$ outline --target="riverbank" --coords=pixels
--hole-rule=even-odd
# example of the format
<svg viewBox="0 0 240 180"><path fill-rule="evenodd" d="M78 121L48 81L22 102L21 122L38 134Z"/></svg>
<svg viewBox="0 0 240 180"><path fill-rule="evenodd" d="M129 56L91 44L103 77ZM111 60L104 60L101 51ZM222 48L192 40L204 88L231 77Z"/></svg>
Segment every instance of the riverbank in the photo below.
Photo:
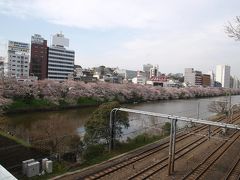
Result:
<svg viewBox="0 0 240 180"><path fill-rule="evenodd" d="M37 112L57 111L59 111L69 109L85 108L92 107L96 107L101 104L100 103L96 101L92 100L84 100L84 101L77 104L69 104L65 102L64 101L59 104L55 104L50 102L50 101L42 99L35 99L27 100L27 101L23 99L17 99L19 100L14 100L9 104L2 107L2 111L0 111L0 114L11 114L18 113Z"/></svg>
<svg viewBox="0 0 240 180"><path fill-rule="evenodd" d="M107 151L104 151L104 148L95 147L89 152L88 153L87 158L88 156L88 160L80 166L79 163L77 167L72 167L71 170L73 170L76 168L83 168L89 166L93 164L96 164L115 156L122 153L127 152L140 146L142 146L150 142L150 141L154 141L158 139L159 138L161 139L162 137L153 136L152 138L147 138L149 137L141 135L137 137L129 139L128 143L118 144L117 152L113 151L110 155ZM53 129L58 129L56 130L61 132L63 130L58 128L63 126L61 124L65 124L63 128L64 129L69 129L68 125L72 123L71 122L69 118L69 114L65 116L63 116L63 112L65 111L61 111L59 116L55 116L56 120L55 122L50 119L46 119L42 118L47 116L45 115L49 113L38 113L35 118L33 117L34 120L36 120L37 116L40 120L39 121L40 124L44 124L44 121L45 122L47 126L36 126L36 124L32 123L31 119L28 118L28 116L23 116L20 120L27 119L31 122L31 126L29 123L28 126L34 127L36 128L31 131L35 133L36 133L36 129L40 129L44 130L40 134L46 133L45 128L47 129L47 127L51 125L51 126L56 125L56 122L59 122L60 126L54 126ZM61 173L65 172L68 168L69 167L62 167L60 168L56 168L59 169L53 172L55 173ZM22 129L23 132L30 132L30 129ZM81 115L80 117L78 113L77 116L76 114L77 119L81 119ZM18 123L19 119L16 119L13 121ZM61 117L62 118L67 121L61 121ZM69 132L73 132L75 130L74 128ZM74 113L70 110L70 115ZM44 114L44 115L39 117L40 114ZM19 124L18 125L18 127L22 127ZM65 133L66 132L62 132L61 135ZM52 116L52 112L50 112L51 114L51 118ZM76 127L76 124L74 124L74 127ZM86 112L85 108L83 111ZM74 111L80 111L78 110L73 110ZM177 103L172 102L175 104ZM47 177L51 177L51 174L50 176Z"/></svg>
<svg viewBox="0 0 240 180"><path fill-rule="evenodd" d="M97 83L87 83L72 81L66 81L61 83L54 81L46 80L44 81L38 81L31 84L25 84L22 82L8 82L0 96L0 112L5 113L14 113L36 111L45 111L66 109L83 107L96 106L102 103L115 100L121 103L128 103L141 102L154 101L178 99L185 99L198 98L222 96L230 93L233 95L240 95L240 89L213 88L209 87L205 88L201 87L173 88L154 87L145 85L125 84L114 84L101 82Z"/></svg>

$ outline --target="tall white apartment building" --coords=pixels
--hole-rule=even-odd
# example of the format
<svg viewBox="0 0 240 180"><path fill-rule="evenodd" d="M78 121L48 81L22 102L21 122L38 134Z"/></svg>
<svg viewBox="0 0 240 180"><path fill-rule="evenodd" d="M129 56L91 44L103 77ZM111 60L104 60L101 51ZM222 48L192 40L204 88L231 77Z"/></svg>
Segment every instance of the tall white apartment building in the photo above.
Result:
<svg viewBox="0 0 240 180"><path fill-rule="evenodd" d="M226 65L217 65L216 68L216 81L221 83L222 85L222 87L227 88L231 87L230 86L230 66Z"/></svg>
<svg viewBox="0 0 240 180"><path fill-rule="evenodd" d="M150 78L152 77L156 77L160 74L158 74L159 66L158 65L154 65L150 70Z"/></svg>
<svg viewBox="0 0 240 180"><path fill-rule="evenodd" d="M8 41L8 50L7 61L7 65L8 73L7 71L8 76L19 78L28 78L29 76L29 69L30 51L30 45L27 43L11 41Z"/></svg>
<svg viewBox="0 0 240 180"><path fill-rule="evenodd" d="M49 46L48 53L48 79L62 80L66 79L73 74L74 70L74 67L75 53L73 50L69 50L65 48L69 46L69 39L65 38L63 34L61 33L54 35L52 39L52 44L50 48Z"/></svg>

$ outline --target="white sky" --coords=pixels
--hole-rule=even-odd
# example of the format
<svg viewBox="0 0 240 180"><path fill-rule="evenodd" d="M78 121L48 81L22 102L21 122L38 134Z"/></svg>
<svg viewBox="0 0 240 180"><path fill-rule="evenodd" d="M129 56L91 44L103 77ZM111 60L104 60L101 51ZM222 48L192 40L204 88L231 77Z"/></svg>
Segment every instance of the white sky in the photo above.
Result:
<svg viewBox="0 0 240 180"><path fill-rule="evenodd" d="M224 31L224 27L228 21L232 21L235 16L239 15L240 0L175 0L132 0L0 0L0 23L5 26L0 27L0 42L7 39L30 42L30 38L33 33L42 34L45 38L49 40L50 35L62 30L66 37L70 38L70 48L76 50L76 64L80 64L84 67L90 67L102 65L138 70L142 69L142 65L147 63L158 64L161 72L183 72L185 67L191 67L206 72L211 69L214 69L217 64L227 64L231 66L232 70L232 75L240 75L239 67L240 63L239 59L240 55L240 43L228 38Z"/></svg>

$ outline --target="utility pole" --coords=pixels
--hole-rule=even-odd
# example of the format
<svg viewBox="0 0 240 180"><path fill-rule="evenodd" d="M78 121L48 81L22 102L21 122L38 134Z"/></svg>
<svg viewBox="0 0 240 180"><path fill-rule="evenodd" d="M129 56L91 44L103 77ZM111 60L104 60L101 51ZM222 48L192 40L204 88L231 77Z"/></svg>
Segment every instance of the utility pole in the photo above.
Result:
<svg viewBox="0 0 240 180"><path fill-rule="evenodd" d="M228 95L229 95L228 99L229 97L229 101L228 114L228 122L232 121L231 120L230 117L231 119L231 109L232 111L231 104L231 92L230 90Z"/></svg>
<svg viewBox="0 0 240 180"><path fill-rule="evenodd" d="M172 152L173 138L173 127L174 123L172 118L171 120L171 127L170 134L169 149L169 153L168 168L168 175L171 175L172 161Z"/></svg>
<svg viewBox="0 0 240 180"><path fill-rule="evenodd" d="M168 168L168 175L171 175L174 171L175 152L176 136L176 135L177 119L171 119L171 126L170 137L169 152Z"/></svg>
<svg viewBox="0 0 240 180"><path fill-rule="evenodd" d="M114 118L113 117L113 113L115 110L116 109L112 109L110 113L109 127L110 135L109 139L110 137L109 142L109 153L113 148L113 124Z"/></svg>
<svg viewBox="0 0 240 180"><path fill-rule="evenodd" d="M200 111L200 102L198 102L197 115L197 119L201 118L199 117Z"/></svg>
<svg viewBox="0 0 240 180"><path fill-rule="evenodd" d="M112 109L110 113L109 126L109 132L110 130L109 137L109 153L114 147L115 133L114 129L115 127L115 123L117 115L117 110L118 112L119 108L115 108L113 109Z"/></svg>

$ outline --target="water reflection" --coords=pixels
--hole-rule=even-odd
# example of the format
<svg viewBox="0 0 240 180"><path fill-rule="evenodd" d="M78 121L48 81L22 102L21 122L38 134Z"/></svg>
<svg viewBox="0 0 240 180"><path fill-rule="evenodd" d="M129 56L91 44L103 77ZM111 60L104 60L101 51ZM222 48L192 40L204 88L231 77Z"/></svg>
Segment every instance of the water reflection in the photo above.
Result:
<svg viewBox="0 0 240 180"><path fill-rule="evenodd" d="M79 131L84 125L84 124L91 114L96 108L83 108L81 109L68 110L58 111L42 112L22 113L9 115L0 117L0 126L4 131L17 136L17 137L22 138L26 140L33 140L37 138L33 134L46 134L46 128L50 128L57 131L62 134L70 134Z"/></svg>
<svg viewBox="0 0 240 180"><path fill-rule="evenodd" d="M36 139L36 137L47 133L47 129L51 129L60 135L69 134L77 132L79 134L84 132L84 124L91 114L96 108L84 108L80 109L58 111L44 112L21 113L0 117L0 128L9 133L30 141ZM203 119L207 119L212 113L208 111L208 105L210 101L217 100L226 100L225 97L218 97L216 98L211 98L183 100L170 100L166 101L152 102L130 105L125 106L129 108L147 111L190 117L197 118L199 113L199 118ZM130 127L124 130L124 134L131 137L132 132L142 133L146 131L146 127L153 126L152 131L159 129L168 120L164 119L131 114L130 116ZM232 96L232 104L240 102L240 96ZM183 128L186 124L178 122L178 126ZM198 114L198 104L200 101L199 112ZM141 129L141 131L137 130Z"/></svg>

